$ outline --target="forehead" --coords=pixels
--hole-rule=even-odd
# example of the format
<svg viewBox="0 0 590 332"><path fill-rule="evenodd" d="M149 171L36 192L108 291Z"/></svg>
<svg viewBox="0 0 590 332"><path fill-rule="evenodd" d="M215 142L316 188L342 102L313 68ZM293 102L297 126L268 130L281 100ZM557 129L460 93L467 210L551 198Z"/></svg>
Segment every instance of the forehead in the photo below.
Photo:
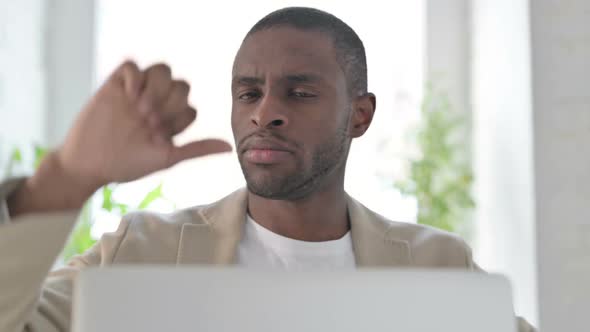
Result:
<svg viewBox="0 0 590 332"><path fill-rule="evenodd" d="M261 77L276 75L285 75L302 72L315 74L328 79L336 79L343 74L336 57L336 53L330 36L320 31L312 30L302 30L290 27L275 27L256 32L245 39L236 56L233 69L233 76L241 75Z"/></svg>

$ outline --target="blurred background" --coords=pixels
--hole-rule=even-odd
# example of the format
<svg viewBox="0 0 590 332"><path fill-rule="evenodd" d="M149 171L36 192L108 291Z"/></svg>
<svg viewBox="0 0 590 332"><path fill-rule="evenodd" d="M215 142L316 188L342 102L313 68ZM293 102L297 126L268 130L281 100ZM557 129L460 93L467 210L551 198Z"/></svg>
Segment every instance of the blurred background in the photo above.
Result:
<svg viewBox="0 0 590 332"><path fill-rule="evenodd" d="M31 174L46 151L57 146L85 102L119 63L131 58L144 67L158 61L171 65L175 76L191 82L191 101L199 109L198 121L175 139L180 143L197 138L218 137L233 141L230 125L230 94L231 64L242 39L251 26L269 12L287 6L311 6L331 12L353 27L365 44L368 59L369 89L379 98L374 122L367 134L354 142L347 168L346 191L369 207L392 220L427 224L460 234L473 247L475 259L484 270L506 274L513 283L516 311L535 324L557 327L565 315L581 320L585 302L590 308L590 148L590 94L587 86L590 73L590 4L583 0L497 0L366 0L360 3L331 0L256 0L245 2L222 0L207 3L177 0L98 0L94 1L40 0L0 1L0 178ZM138 208L164 212L214 201L245 184L236 157L230 154L189 161L135 182L105 186L88 202L62 256L62 261L88 248L105 232L116 229L121 215Z"/></svg>

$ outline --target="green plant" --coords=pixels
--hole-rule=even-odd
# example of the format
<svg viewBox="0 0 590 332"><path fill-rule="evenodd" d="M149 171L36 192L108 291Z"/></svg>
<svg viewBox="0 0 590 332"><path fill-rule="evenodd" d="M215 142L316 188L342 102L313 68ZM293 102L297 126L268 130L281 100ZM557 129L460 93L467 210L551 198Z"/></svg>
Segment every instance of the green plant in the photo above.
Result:
<svg viewBox="0 0 590 332"><path fill-rule="evenodd" d="M154 201L159 200L163 200L169 202L175 208L177 207L168 199L162 194L162 182L153 189L148 192L137 206L133 206L115 200L113 194L117 186L116 184L110 184L101 188L99 197L102 199L101 208L106 211L116 214L121 217L129 212L137 210L143 210L149 208ZM62 253L62 257L65 262L75 255L81 254L95 244L96 240L91 235L92 223L93 217L91 211L91 199L83 207L77 224L71 236Z"/></svg>
<svg viewBox="0 0 590 332"><path fill-rule="evenodd" d="M421 109L421 123L411 137L418 150L418 157L409 159L409 178L403 181L396 182L395 186L404 194L413 196L417 199L418 207L417 222L464 235L468 232L468 220L469 212L476 206L470 192L473 181L473 175L466 157L468 148L460 135L465 132L465 120L454 113L447 95L428 85Z"/></svg>
<svg viewBox="0 0 590 332"><path fill-rule="evenodd" d="M97 242L91 235L92 224L91 205L90 199L83 207L76 225L70 236L70 237L63 250L61 255L62 261L67 261L74 256L84 252Z"/></svg>
<svg viewBox="0 0 590 332"><path fill-rule="evenodd" d="M24 169L26 165L24 165L25 161L23 157L23 151L18 148L14 148L11 152L7 164L4 168L4 177L6 178L13 175L17 169L20 169L20 172L26 171L28 170ZM48 151L47 149L38 145L33 145L33 149L32 152L33 156L32 161L32 170L37 169L41 161L47 153Z"/></svg>
<svg viewBox="0 0 590 332"><path fill-rule="evenodd" d="M82 209L76 225L71 235L62 252L61 257L63 261L67 261L72 257L84 252L97 242L92 236L91 233L94 217L92 213L92 201L98 196L103 200L100 205L103 210L122 216L134 210L141 210L149 208L151 204L158 200L162 200L166 201L176 208L175 204L165 197L162 192L162 182L153 189L148 192L137 206L132 206L116 200L113 194L117 187L117 184L110 184L105 186L100 189L101 194L91 198L85 203ZM11 153L6 165L4 175L7 177L12 176L17 168L25 169L24 160L24 154L22 150L18 148L14 148ZM33 146L32 170L36 169L40 165L41 161L49 150L37 145Z"/></svg>
<svg viewBox="0 0 590 332"><path fill-rule="evenodd" d="M22 154L20 150L16 149L14 150L13 150L8 160L6 167L5 166L4 177L6 178L12 175L13 172L15 167L23 162Z"/></svg>

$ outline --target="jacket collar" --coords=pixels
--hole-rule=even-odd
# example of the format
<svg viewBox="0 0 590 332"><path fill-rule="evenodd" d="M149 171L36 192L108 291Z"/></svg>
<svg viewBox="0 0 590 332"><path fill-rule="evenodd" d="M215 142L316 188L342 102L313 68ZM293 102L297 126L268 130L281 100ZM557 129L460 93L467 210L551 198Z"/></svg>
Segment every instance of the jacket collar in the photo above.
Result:
<svg viewBox="0 0 590 332"><path fill-rule="evenodd" d="M398 234L392 230L391 222L382 216L372 211L348 195L348 210L351 227L351 233L357 266L362 267L384 267L405 266L410 265L411 261L410 247L407 241L398 238Z"/></svg>
<svg viewBox="0 0 590 332"><path fill-rule="evenodd" d="M226 265L235 263L237 248L241 238L246 219L247 203L247 189L240 189L217 202L195 211L204 222L200 224L194 223L185 223L182 227L177 260L177 264L213 264ZM408 242L396 237L397 233L393 232L389 222L383 217L373 212L351 197L347 196L348 211L351 224L351 232L357 267L383 267L406 266L412 262Z"/></svg>

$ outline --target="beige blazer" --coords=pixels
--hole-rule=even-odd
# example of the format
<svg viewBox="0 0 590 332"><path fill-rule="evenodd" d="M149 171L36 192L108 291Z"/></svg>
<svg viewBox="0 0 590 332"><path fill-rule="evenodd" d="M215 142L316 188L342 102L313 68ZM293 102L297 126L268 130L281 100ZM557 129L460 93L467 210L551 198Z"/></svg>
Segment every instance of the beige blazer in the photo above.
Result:
<svg viewBox="0 0 590 332"><path fill-rule="evenodd" d="M68 331L71 317L72 282L80 270L88 266L105 266L113 264L233 264L246 216L246 189L241 189L213 204L191 208L168 215L139 212L125 216L116 232L104 235L98 243L84 254L74 258L65 267L49 273L76 220L77 212L30 215L21 217L0 227L0 332L40 331L47 332ZM348 197L348 206L354 252L359 267L414 267L478 269L472 260L471 252L465 242L455 235L420 225L392 222L368 209L352 198ZM518 319L520 332L534 331L525 321ZM15 184L0 184L0 195L8 193L7 188Z"/></svg>

